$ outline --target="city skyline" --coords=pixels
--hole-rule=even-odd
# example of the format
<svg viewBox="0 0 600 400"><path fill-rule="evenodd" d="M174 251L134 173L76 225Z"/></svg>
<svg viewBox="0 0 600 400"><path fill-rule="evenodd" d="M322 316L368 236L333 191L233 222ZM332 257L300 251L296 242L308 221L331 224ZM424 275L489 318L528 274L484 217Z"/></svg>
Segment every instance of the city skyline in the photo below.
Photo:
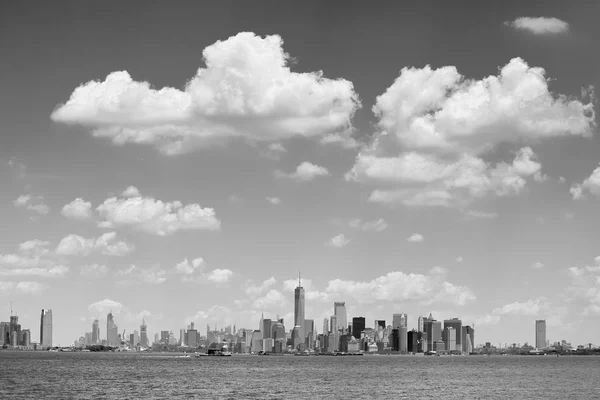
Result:
<svg viewBox="0 0 600 400"><path fill-rule="evenodd" d="M407 313L409 330L419 325L417 317L432 314L440 321L456 317L477 330L477 338L494 343L536 342L532 321L543 320L548 339L600 343L600 253L597 248L600 163L595 89L600 85L600 55L591 50L600 40L599 3L566 8L559 2L503 2L495 5L465 0L460 8L446 2L368 4L349 0L344 6L313 1L265 3L222 1L208 8L201 3L172 8L134 0L121 4L82 4L65 0L36 6L11 1L0 12L0 83L7 94L0 101L0 221L0 322L9 317L11 300L22 326L30 329L32 342L41 339L40 310L52 310L52 343L68 344L98 321L100 336L107 335L109 311L115 320L110 335L134 332L146 321L148 341L164 329L175 332L193 322L200 331L207 323L255 328L261 316L284 319L287 332L294 321L320 329L325 318L341 327L362 316L368 328L377 320L393 321L393 314ZM456 331L439 333L461 343L464 337ZM302 288L295 302L298 270L302 271ZM344 302L337 313L331 305Z"/></svg>

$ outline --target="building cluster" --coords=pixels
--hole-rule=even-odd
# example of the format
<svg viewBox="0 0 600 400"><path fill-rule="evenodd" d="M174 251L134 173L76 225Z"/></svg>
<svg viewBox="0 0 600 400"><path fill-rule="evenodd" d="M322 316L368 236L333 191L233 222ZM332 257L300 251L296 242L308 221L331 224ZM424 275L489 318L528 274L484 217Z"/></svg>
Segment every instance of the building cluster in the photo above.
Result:
<svg viewBox="0 0 600 400"><path fill-rule="evenodd" d="M75 347L82 348L89 346L98 345L120 348L136 348L142 350L149 347L149 342L147 334L147 326L144 319L139 331L135 330L127 336L125 330L120 334L111 311L107 316L106 339L101 338L99 319L95 319L92 324L92 328L91 332L87 332L73 343Z"/></svg>
<svg viewBox="0 0 600 400"><path fill-rule="evenodd" d="M47 310L41 309L40 332L40 339L39 343L32 342L30 329L22 329L21 325L19 324L17 315L13 315L11 310L10 322L0 322L0 347L8 347L24 349L44 349L52 347L52 332L53 328L52 317L52 310Z"/></svg>

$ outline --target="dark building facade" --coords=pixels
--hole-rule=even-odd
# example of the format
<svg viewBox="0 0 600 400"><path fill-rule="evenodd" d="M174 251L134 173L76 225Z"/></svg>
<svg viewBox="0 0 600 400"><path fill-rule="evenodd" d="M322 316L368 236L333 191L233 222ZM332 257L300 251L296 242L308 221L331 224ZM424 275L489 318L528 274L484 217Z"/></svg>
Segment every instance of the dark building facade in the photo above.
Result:
<svg viewBox="0 0 600 400"><path fill-rule="evenodd" d="M407 351L410 353L415 353L419 352L419 339L420 333L413 329L407 333Z"/></svg>
<svg viewBox="0 0 600 400"><path fill-rule="evenodd" d="M360 338L361 334L365 329L365 324L366 322L364 317L354 317L352 320L352 336L358 339Z"/></svg>

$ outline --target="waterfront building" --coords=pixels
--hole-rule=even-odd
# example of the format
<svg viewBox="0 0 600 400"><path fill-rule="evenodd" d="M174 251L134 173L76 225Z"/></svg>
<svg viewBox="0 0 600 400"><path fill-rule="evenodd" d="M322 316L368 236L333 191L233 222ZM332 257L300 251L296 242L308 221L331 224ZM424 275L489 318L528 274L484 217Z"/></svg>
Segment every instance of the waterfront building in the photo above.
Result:
<svg viewBox="0 0 600 400"><path fill-rule="evenodd" d="M251 346L250 351L253 353L257 353L263 350L263 341L262 332L259 330L254 330L252 334L251 341Z"/></svg>
<svg viewBox="0 0 600 400"><path fill-rule="evenodd" d="M99 321L100 320L96 319L93 321L92 328L92 344L98 344L100 341L100 332Z"/></svg>
<svg viewBox="0 0 600 400"><path fill-rule="evenodd" d="M304 330L305 326L305 293L304 289L301 285L300 275L299 273L298 282L298 287L296 287L294 294L294 329L298 328L297 334L300 339L303 344L305 340L305 334Z"/></svg>
<svg viewBox="0 0 600 400"><path fill-rule="evenodd" d="M133 346L138 346L141 342L141 340L139 332L136 330L134 330L133 335L134 335Z"/></svg>
<svg viewBox="0 0 600 400"><path fill-rule="evenodd" d="M0 322L0 346L9 343L10 327L10 323L8 322Z"/></svg>
<svg viewBox="0 0 600 400"><path fill-rule="evenodd" d="M93 344L92 336L92 332L86 332L84 336L84 342L85 346L89 346Z"/></svg>
<svg viewBox="0 0 600 400"><path fill-rule="evenodd" d="M25 329L21 331L20 345L25 347L29 347L31 342L31 334L29 329Z"/></svg>
<svg viewBox="0 0 600 400"><path fill-rule="evenodd" d="M407 331L407 327L405 326L401 326L403 327L398 328L399 334L399 349L398 351L402 354L406 354L407 352L407 336L408 338Z"/></svg>
<svg viewBox="0 0 600 400"><path fill-rule="evenodd" d="M304 344L305 342L303 337L302 336L302 332L303 328L297 325L293 328L292 333L292 343L293 349L298 350L303 350L304 348Z"/></svg>
<svg viewBox="0 0 600 400"><path fill-rule="evenodd" d="M468 354L473 352L474 350L474 329L470 326L467 325L462 327L461 337L462 345L462 351Z"/></svg>
<svg viewBox="0 0 600 400"><path fill-rule="evenodd" d="M354 317L352 320L352 334L356 339L360 339L361 337L361 333L366 330L365 329L365 318L363 317Z"/></svg>
<svg viewBox="0 0 600 400"><path fill-rule="evenodd" d="M447 351L456 351L457 349L457 331L454 327L450 326L444 329L444 336L443 334L444 339L443 340L446 345L446 347L445 345Z"/></svg>
<svg viewBox="0 0 600 400"><path fill-rule="evenodd" d="M424 328L426 332L427 348L428 351L435 351L436 342L442 342L441 330L442 332L441 326L441 322L431 319L427 319Z"/></svg>
<svg viewBox="0 0 600 400"><path fill-rule="evenodd" d="M110 313L107 316L107 338L108 346L119 346L118 333L118 327L115 323L114 320L113 315L114 314Z"/></svg>
<svg viewBox="0 0 600 400"><path fill-rule="evenodd" d="M326 318L324 318L323 323L323 327L322 334L326 335L327 334L329 333L329 320Z"/></svg>
<svg viewBox="0 0 600 400"><path fill-rule="evenodd" d="M351 338L347 343L347 352L350 353L355 353L359 352L360 348L360 341L354 338Z"/></svg>
<svg viewBox="0 0 600 400"><path fill-rule="evenodd" d="M272 332L272 336L271 336L275 341L279 340L283 340L284 344L286 340L286 334L284 325L280 322L277 322L274 326Z"/></svg>
<svg viewBox="0 0 600 400"><path fill-rule="evenodd" d="M40 345L45 348L48 347L52 347L52 310L46 310L42 309L41 313L40 330Z"/></svg>
<svg viewBox="0 0 600 400"><path fill-rule="evenodd" d="M407 333L407 352L410 353L415 353L419 352L418 344L419 340L419 332L413 329Z"/></svg>
<svg viewBox="0 0 600 400"><path fill-rule="evenodd" d="M446 347L444 342L440 340L441 341L435 341L433 344L433 348L432 346L433 351L438 352L442 352L446 350Z"/></svg>
<svg viewBox="0 0 600 400"><path fill-rule="evenodd" d="M386 327L385 320L375 320L374 323L374 328L377 332L380 329L385 329Z"/></svg>
<svg viewBox="0 0 600 400"><path fill-rule="evenodd" d="M334 314L336 322L336 327L331 329L333 331L342 331L342 333L346 333L347 325L348 325L347 318L347 314L346 309L345 302L334 302Z"/></svg>
<svg viewBox="0 0 600 400"><path fill-rule="evenodd" d="M417 331L420 332L424 332L424 323L425 317L421 316L419 316L418 319Z"/></svg>
<svg viewBox="0 0 600 400"><path fill-rule="evenodd" d="M392 329L397 329L403 327L407 328L407 314L405 313L396 313L398 314L393 314Z"/></svg>
<svg viewBox="0 0 600 400"><path fill-rule="evenodd" d="M263 340L265 339L272 338L272 328L271 330L272 323L271 325L272 321L271 319L265 319L261 317L261 324L262 324L261 328L261 332L263 336Z"/></svg>
<svg viewBox="0 0 600 400"><path fill-rule="evenodd" d="M187 335L187 344L189 347L196 348L199 346L198 335L198 331L194 328L194 324L193 321L190 325L190 329L188 329L186 333Z"/></svg>
<svg viewBox="0 0 600 400"><path fill-rule="evenodd" d="M541 349L545 347L546 341L546 320L536 320L535 323L535 343L536 349Z"/></svg>
<svg viewBox="0 0 600 400"><path fill-rule="evenodd" d="M142 324L140 327L140 340L139 342L142 347L147 347L149 346L149 342L147 334L147 327L145 323L145 319L143 318Z"/></svg>
<svg viewBox="0 0 600 400"><path fill-rule="evenodd" d="M270 338L263 338L262 343L263 341L262 347L264 352L272 352L274 347L275 343L274 339Z"/></svg>
<svg viewBox="0 0 600 400"><path fill-rule="evenodd" d="M314 320L312 319L305 319L304 328L304 332L305 338L308 338L308 335L312 333L314 339L315 333Z"/></svg>
<svg viewBox="0 0 600 400"><path fill-rule="evenodd" d="M186 330L183 328L180 329L179 341L179 345L181 345L182 346L186 344Z"/></svg>
<svg viewBox="0 0 600 400"><path fill-rule="evenodd" d="M442 340L446 343L446 347L448 351L462 351L462 338L461 334L462 330L462 321L457 318L450 319L444 320L444 333L446 332L447 328L451 328L455 329L456 341L455 345L449 345L449 339L443 336Z"/></svg>

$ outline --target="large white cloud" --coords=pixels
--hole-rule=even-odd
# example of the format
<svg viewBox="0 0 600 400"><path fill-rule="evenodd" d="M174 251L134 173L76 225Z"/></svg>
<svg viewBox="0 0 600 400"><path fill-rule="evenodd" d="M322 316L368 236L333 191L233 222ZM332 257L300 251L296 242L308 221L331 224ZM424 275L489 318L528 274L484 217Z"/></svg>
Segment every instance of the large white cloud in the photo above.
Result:
<svg viewBox="0 0 600 400"><path fill-rule="evenodd" d="M537 35L552 34L558 34L567 32L569 28L569 23L554 17L520 17L512 21L507 21L503 24L513 27L515 29L528 31Z"/></svg>
<svg viewBox="0 0 600 400"><path fill-rule="evenodd" d="M184 206L180 201L168 202L163 202L150 197L115 198L106 199L96 210L103 219L101 226L106 227L129 226L147 232L162 236L170 235L180 230L219 230L220 222L216 217L214 209L210 208L203 208L198 204L193 203Z"/></svg>
<svg viewBox="0 0 600 400"><path fill-rule="evenodd" d="M596 196L600 196L600 166L593 170L593 171L589 177L584 180L581 184L575 184L571 186L570 191L574 199L580 199L584 198L584 191L588 191L592 194Z"/></svg>
<svg viewBox="0 0 600 400"><path fill-rule="evenodd" d="M68 273L69 269L67 266L57 264L52 258L47 248L48 242L35 239L19 244L19 253L0 254L0 276L14 277L23 276L32 276L54 278L63 276Z"/></svg>
<svg viewBox="0 0 600 400"><path fill-rule="evenodd" d="M110 73L104 81L90 81L76 88L66 103L58 106L51 116L54 121L91 127L95 136L107 137L117 144L129 142L153 144L169 155L193 149L193 142L205 144L228 137L241 136L256 140L270 140L275 141L296 135L311 136L324 136L332 133L346 131L351 127L351 117L361 105L350 81L342 79L335 80L324 78L321 71L305 73L292 72L287 65L290 57L283 49L283 39L277 35L261 37L249 32L242 32L223 41L219 41L205 48L202 53L207 68L200 68L183 90L167 87L156 91L149 82L135 82L126 70Z"/></svg>
<svg viewBox="0 0 600 400"><path fill-rule="evenodd" d="M134 251L136 246L122 241L116 241L116 232L108 232L95 239L93 238L85 238L79 235L71 234L61 239L56 249L56 254L68 256L86 256L95 251L101 252L102 254L112 256L124 256Z"/></svg>
<svg viewBox="0 0 600 400"><path fill-rule="evenodd" d="M92 217L92 203L88 202L81 198L77 198L66 205L62 208L61 214L70 219L80 220L84 220L88 219Z"/></svg>
<svg viewBox="0 0 600 400"><path fill-rule="evenodd" d="M359 153L354 166L346 175L346 179L361 182L374 182L383 187L373 190L369 200L374 202L399 203L409 206L460 206L489 194L502 196L518 194L525 188L528 177L540 182L546 179L541 170L542 166L532 148L526 145L516 152L511 163L503 161L493 163L483 160L483 154L493 149L501 142L524 143L551 137L570 135L590 136L595 124L593 105L550 92L544 69L530 67L521 59L515 58L500 70L498 76L490 76L480 80L465 79L454 67L430 68L404 68L398 78L377 100L373 110L378 118L378 131L372 144Z"/></svg>
<svg viewBox="0 0 600 400"><path fill-rule="evenodd" d="M207 274L207 279L212 282L219 284L223 284L229 282L233 276L233 272L231 270L227 269L215 269Z"/></svg>

